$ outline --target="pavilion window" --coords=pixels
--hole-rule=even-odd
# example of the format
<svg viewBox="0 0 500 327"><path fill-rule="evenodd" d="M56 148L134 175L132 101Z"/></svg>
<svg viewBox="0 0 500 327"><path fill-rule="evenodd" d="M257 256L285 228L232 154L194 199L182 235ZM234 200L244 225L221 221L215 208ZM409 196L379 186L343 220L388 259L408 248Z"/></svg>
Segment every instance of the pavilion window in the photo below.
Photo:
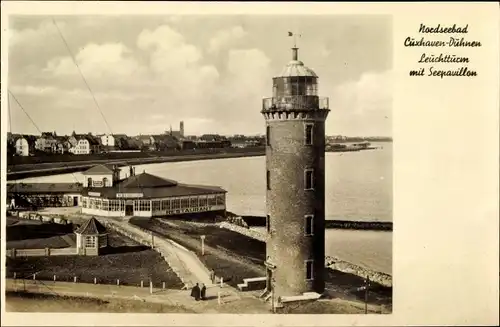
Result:
<svg viewBox="0 0 500 327"><path fill-rule="evenodd" d="M139 200L137 201L138 207L136 210L141 211L151 211L151 202L148 200Z"/></svg>
<svg viewBox="0 0 500 327"><path fill-rule="evenodd" d="M105 176L102 181L103 185L103 187L107 187L108 185L108 180Z"/></svg>
<svg viewBox="0 0 500 327"><path fill-rule="evenodd" d="M154 200L153 199L152 204L153 211L159 211L160 209L160 203L162 203L158 200Z"/></svg>
<svg viewBox="0 0 500 327"><path fill-rule="evenodd" d="M192 197L190 200L190 207L195 208L193 207L198 207L199 203L198 202L198 197Z"/></svg>
<svg viewBox="0 0 500 327"><path fill-rule="evenodd" d="M90 248L95 248L96 246L96 237L94 236L86 236L85 239L85 247Z"/></svg>
<svg viewBox="0 0 500 327"><path fill-rule="evenodd" d="M171 201L172 210L175 210L180 208L180 200L181 199L177 198Z"/></svg>
<svg viewBox="0 0 500 327"><path fill-rule="evenodd" d="M189 208L189 204L190 202L189 198L182 198L181 201L181 208L184 209Z"/></svg>
<svg viewBox="0 0 500 327"><path fill-rule="evenodd" d="M218 205L223 205L225 204L224 201L225 203L224 199L224 195L220 194L216 196L217 204Z"/></svg>
<svg viewBox="0 0 500 327"><path fill-rule="evenodd" d="M208 202L208 206L215 206L217 202L216 197L214 195L210 195L211 196L208 196L207 200Z"/></svg>
<svg viewBox="0 0 500 327"><path fill-rule="evenodd" d="M102 210L107 211L109 211L109 201L107 200L103 200L102 203Z"/></svg>
<svg viewBox="0 0 500 327"><path fill-rule="evenodd" d="M87 179L88 187L92 187L93 186L92 179L93 178L89 178Z"/></svg>
<svg viewBox="0 0 500 327"><path fill-rule="evenodd" d="M199 203L201 207L207 206L207 198L206 196L202 196L201 198L200 196Z"/></svg>

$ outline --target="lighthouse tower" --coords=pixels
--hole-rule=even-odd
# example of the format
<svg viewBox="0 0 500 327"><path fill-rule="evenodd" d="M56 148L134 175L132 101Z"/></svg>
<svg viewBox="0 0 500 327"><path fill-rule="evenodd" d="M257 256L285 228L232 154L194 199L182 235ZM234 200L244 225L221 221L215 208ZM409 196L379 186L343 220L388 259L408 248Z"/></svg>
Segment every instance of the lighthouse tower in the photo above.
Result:
<svg viewBox="0 0 500 327"><path fill-rule="evenodd" d="M320 294L324 293L325 244L325 121L329 112L328 98L319 98L317 84L318 75L298 59L298 49L295 45L292 49L292 60L288 63L279 76L273 78L273 97L263 99L262 113L266 121L266 174L267 184L266 205L267 209L266 226L268 235L266 246L266 288L268 297L272 294L274 300L290 296L299 296L305 293L316 293Z"/></svg>

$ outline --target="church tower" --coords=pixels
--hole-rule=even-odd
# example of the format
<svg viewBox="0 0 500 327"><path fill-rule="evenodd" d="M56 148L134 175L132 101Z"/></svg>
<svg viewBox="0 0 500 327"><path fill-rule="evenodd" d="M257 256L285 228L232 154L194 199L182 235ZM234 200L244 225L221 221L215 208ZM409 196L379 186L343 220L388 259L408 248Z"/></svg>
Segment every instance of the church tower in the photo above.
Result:
<svg viewBox="0 0 500 327"><path fill-rule="evenodd" d="M180 137L184 137L184 121L180 121L179 131Z"/></svg>
<svg viewBox="0 0 500 327"><path fill-rule="evenodd" d="M319 97L317 84L318 76L298 58L298 49L295 45L292 49L292 59L285 67L279 76L273 78L273 86L272 97L263 99L262 113L266 121L266 181L267 185L266 204L267 211L266 222L267 233L266 252L267 281L266 286L267 294L272 293L275 300L280 297L297 296L307 293L321 295L324 291L325 251L325 122L329 112L328 98Z"/></svg>

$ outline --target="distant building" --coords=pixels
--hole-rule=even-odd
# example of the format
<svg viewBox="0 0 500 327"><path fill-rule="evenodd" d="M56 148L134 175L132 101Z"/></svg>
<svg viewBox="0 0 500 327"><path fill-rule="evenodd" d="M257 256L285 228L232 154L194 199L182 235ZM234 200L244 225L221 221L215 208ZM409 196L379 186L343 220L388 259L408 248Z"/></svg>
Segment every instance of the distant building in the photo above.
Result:
<svg viewBox="0 0 500 327"><path fill-rule="evenodd" d="M97 139L92 136L93 135L88 134L80 135L74 133L69 139L70 144L71 142L71 147L69 150L70 153L78 155L96 153L100 153L100 145Z"/></svg>
<svg viewBox="0 0 500 327"><path fill-rule="evenodd" d="M181 145L179 139L174 136L170 135L163 134L161 135L154 135L152 136L154 140L155 150L160 151L175 150L180 149Z"/></svg>
<svg viewBox="0 0 500 327"><path fill-rule="evenodd" d="M15 142L15 153L20 156L29 156L34 154L35 148L36 138L35 136L27 135L22 135L17 138Z"/></svg>
<svg viewBox="0 0 500 327"><path fill-rule="evenodd" d="M35 143L35 149L39 151L48 153L52 153L54 148L57 143L57 139L56 138L57 136L55 132L53 133L47 132L43 132L41 136L37 138L36 142Z"/></svg>
<svg viewBox="0 0 500 327"><path fill-rule="evenodd" d="M236 135L228 139L231 143L231 147L236 148L240 148L255 147L259 146L264 145L264 140L261 139L257 137L247 137L243 135Z"/></svg>
<svg viewBox="0 0 500 327"><path fill-rule="evenodd" d="M197 145L196 141L195 141L191 139L187 139L180 141L180 148L183 150L191 150L196 149Z"/></svg>
<svg viewBox="0 0 500 327"><path fill-rule="evenodd" d="M185 135L184 132L184 123L182 120L179 125L179 131L173 131L171 126L170 129L170 130L165 133L167 134L175 137L178 139L183 139Z"/></svg>
<svg viewBox="0 0 500 327"><path fill-rule="evenodd" d="M76 141L76 145L72 146L69 150L70 153L78 155L85 154L90 154L91 152L91 148L89 140L85 137L75 137Z"/></svg>
<svg viewBox="0 0 500 327"><path fill-rule="evenodd" d="M67 207L78 206L82 185L77 183L10 183L6 185L7 193L7 198L12 202L13 198L18 206L25 206L41 208L46 207Z"/></svg>
<svg viewBox="0 0 500 327"><path fill-rule="evenodd" d="M89 169L83 173L84 177L85 177L83 185L85 187L91 188L94 187L110 187L119 181L120 177L120 169L115 166L103 165L98 165Z"/></svg>
<svg viewBox="0 0 500 327"><path fill-rule="evenodd" d="M71 148L71 143L69 142L69 138L66 136L56 136L55 138L55 142L52 147L52 152L56 154L61 154L68 153L70 148Z"/></svg>
<svg viewBox="0 0 500 327"><path fill-rule="evenodd" d="M224 148L231 147L231 141L230 141L224 136L223 136L216 134L203 134L196 142L196 147L201 149L206 148Z"/></svg>
<svg viewBox="0 0 500 327"><path fill-rule="evenodd" d="M129 139L130 139L127 135L123 134L113 134L114 142L114 148L116 149L125 150L129 150L130 148Z"/></svg>
<svg viewBox="0 0 500 327"><path fill-rule="evenodd" d="M140 135L136 137L136 140L138 140L140 144L140 148L144 150L151 151L156 151L155 140L151 135Z"/></svg>
<svg viewBox="0 0 500 327"><path fill-rule="evenodd" d="M113 148L115 147L115 138L113 135L109 134L105 134L105 135L100 136L101 143L104 147L108 147Z"/></svg>

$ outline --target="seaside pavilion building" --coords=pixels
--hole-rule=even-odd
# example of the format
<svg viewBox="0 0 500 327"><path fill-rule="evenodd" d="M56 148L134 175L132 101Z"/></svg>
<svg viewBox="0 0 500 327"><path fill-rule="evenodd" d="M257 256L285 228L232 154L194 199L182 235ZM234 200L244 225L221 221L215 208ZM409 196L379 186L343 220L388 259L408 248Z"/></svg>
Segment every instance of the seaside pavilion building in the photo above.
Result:
<svg viewBox="0 0 500 327"><path fill-rule="evenodd" d="M120 180L119 169L115 166L97 165L84 172L84 180L80 203L82 213L97 216L120 217L130 216L149 217L178 216L188 214L216 214L225 215L226 209L226 190L216 186L209 186L181 184L174 180L166 179L144 172L140 174L135 174L135 169L131 167L129 177Z"/></svg>

